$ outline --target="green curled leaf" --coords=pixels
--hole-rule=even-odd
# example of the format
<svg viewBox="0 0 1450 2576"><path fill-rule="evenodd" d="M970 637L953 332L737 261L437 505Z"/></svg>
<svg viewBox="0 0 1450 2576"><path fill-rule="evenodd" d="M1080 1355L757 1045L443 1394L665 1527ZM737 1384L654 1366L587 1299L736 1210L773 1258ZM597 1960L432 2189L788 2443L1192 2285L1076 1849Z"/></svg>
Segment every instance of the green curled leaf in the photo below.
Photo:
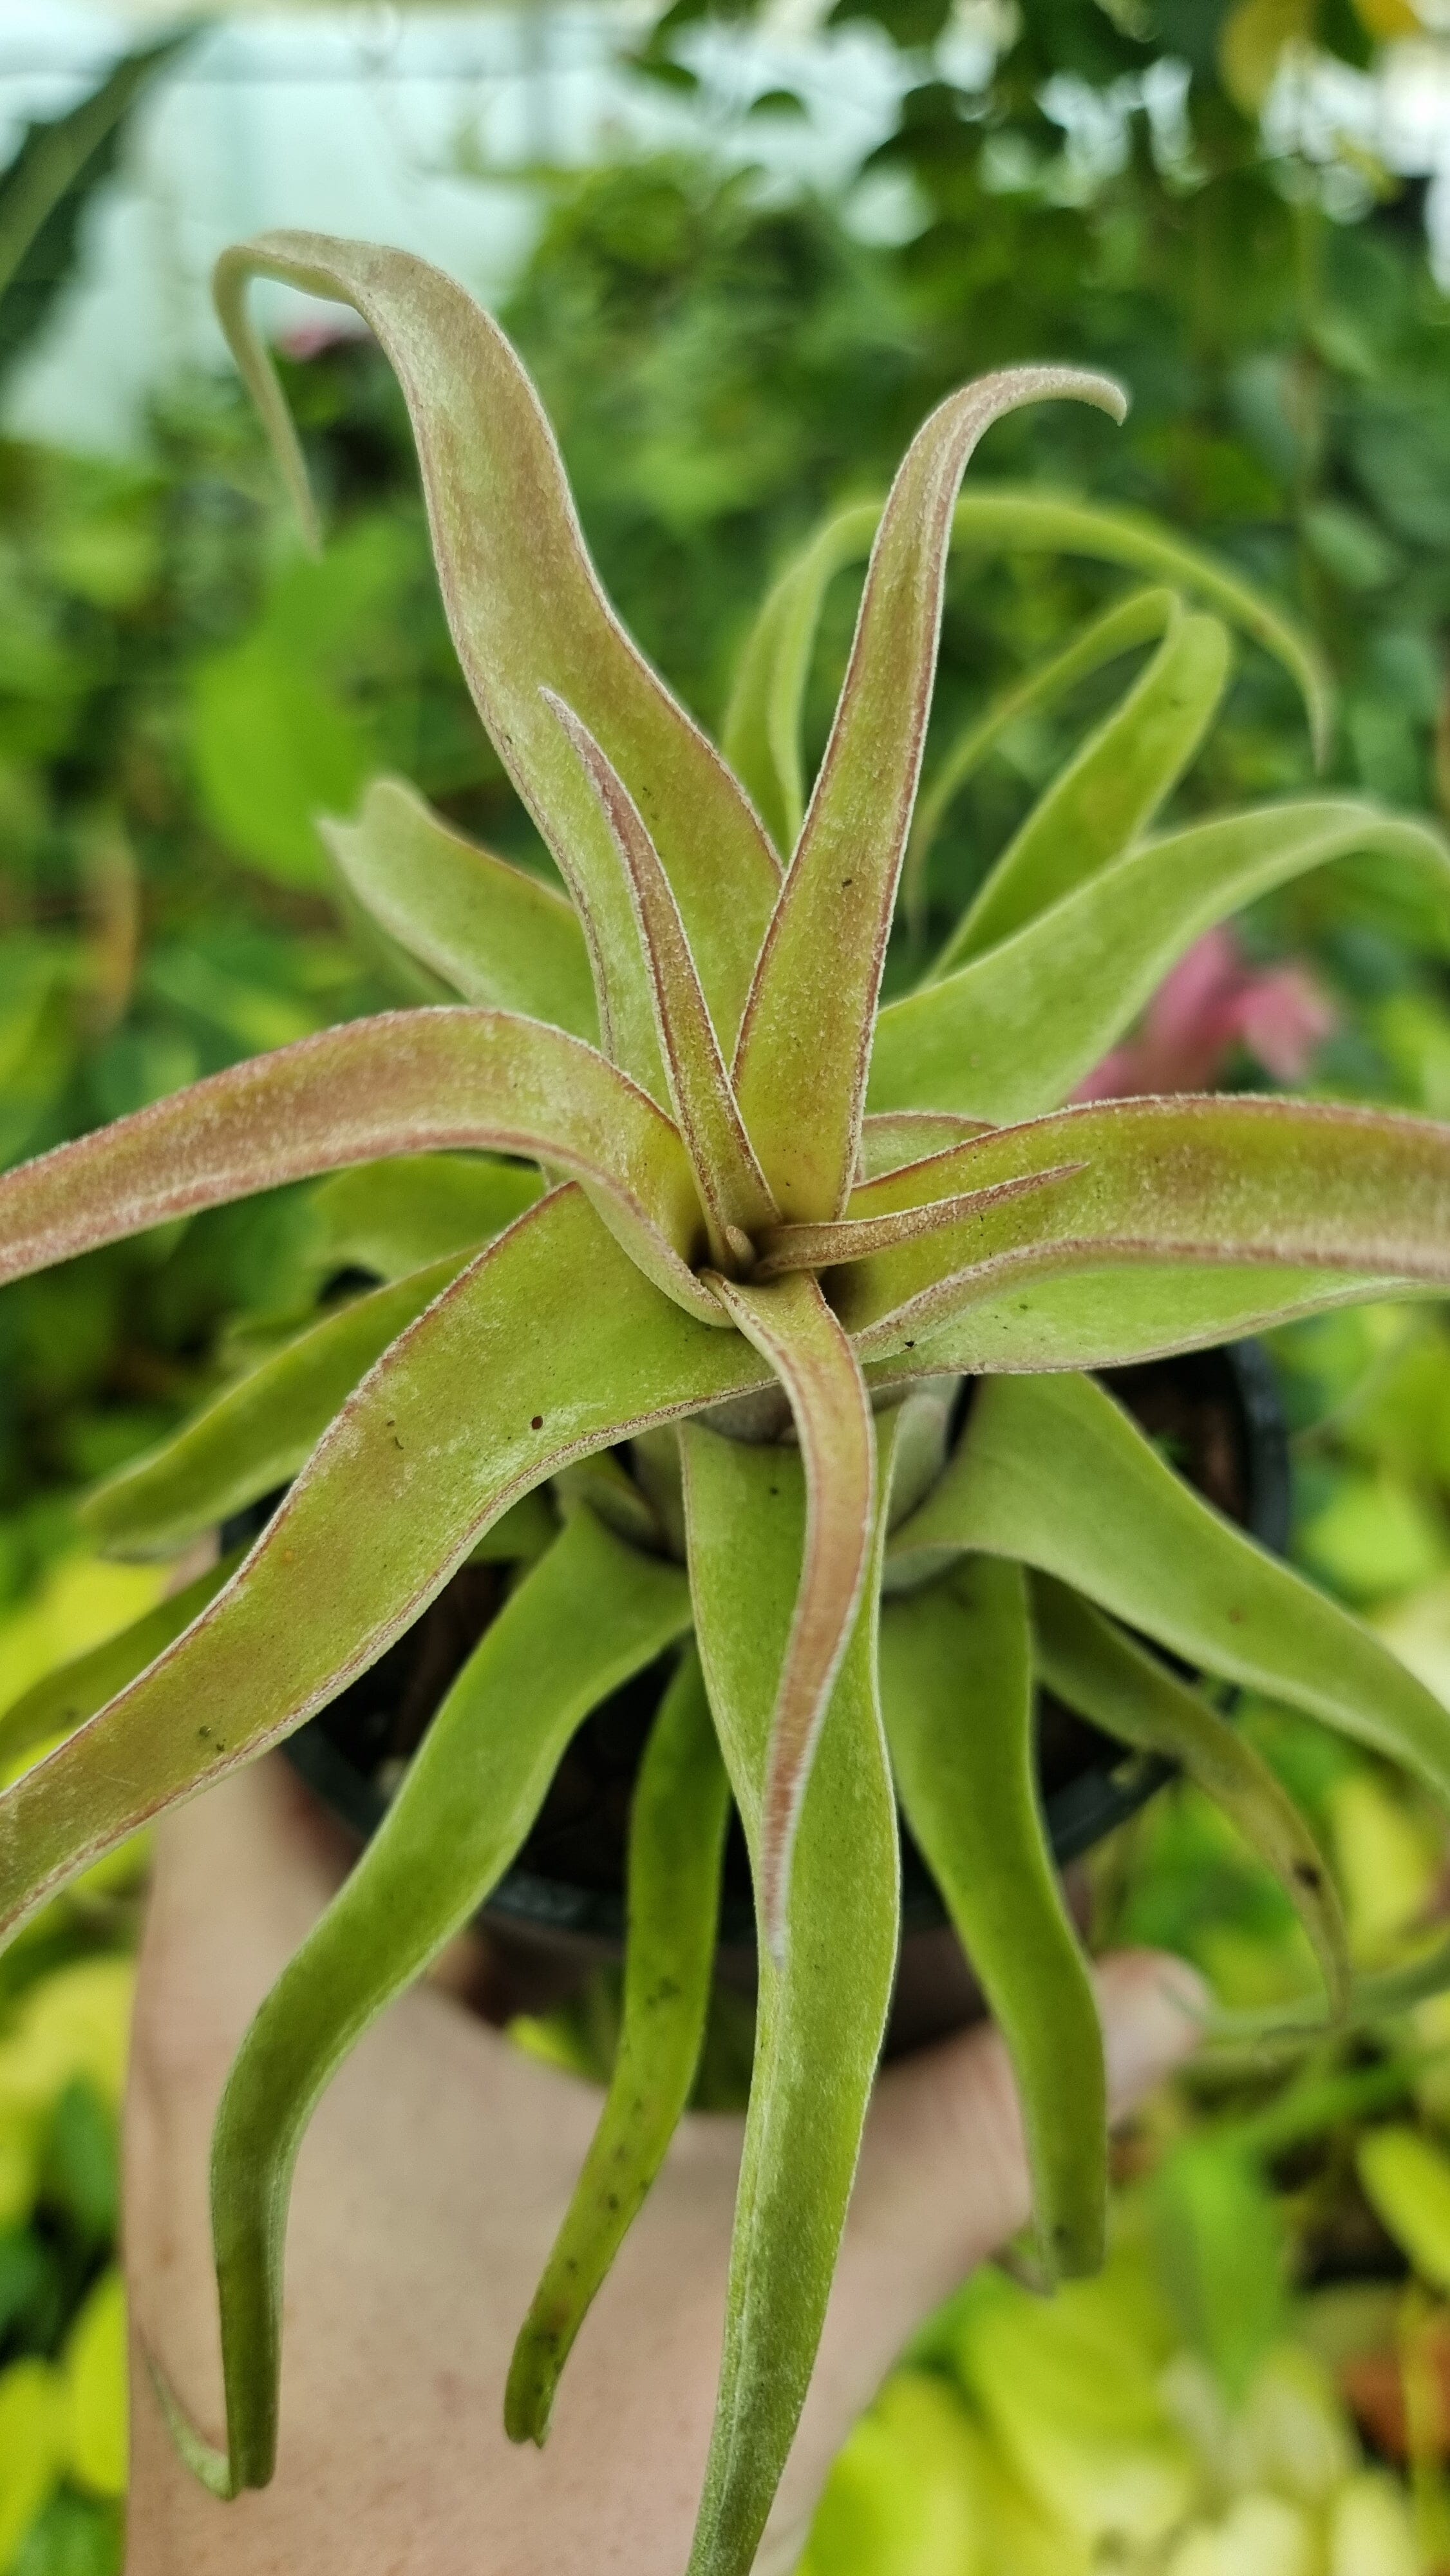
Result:
<svg viewBox="0 0 1450 2576"><path fill-rule="evenodd" d="M218 2113L212 2159L212 2215L220 2305L231 2491L268 2483L275 2459L281 2344L281 2278L291 2178L302 2136L325 2087L359 2038L467 1922L511 1862L534 1820L568 1739L589 1709L650 1662L689 1625L689 1590L680 1569L627 1547L583 1511L523 1578L455 1681L433 1719L377 1834L258 2012L237 2055Z"/></svg>
<svg viewBox="0 0 1450 2576"><path fill-rule="evenodd" d="M877 1702L876 1641L879 1553L870 1570L854 1634L837 1678L799 1818L783 1965L770 1953L760 1875L769 1730L792 1619L805 1530L805 1477L797 1451L748 1445L689 1424L683 1431L690 1574L697 1636L715 1723L756 1872L760 1986L755 2058L731 2256L724 2358L705 2487L690 2560L690 2576L748 2576L804 2403L825 2314L895 1973L899 1907L895 1806ZM883 1430L882 1490L889 1490L892 1428Z"/></svg>
<svg viewBox="0 0 1450 2576"><path fill-rule="evenodd" d="M1066 1374L993 1378L979 1382L963 1438L942 1480L893 1538L891 1554L899 1573L928 1572L963 1549L1002 1554L1049 1574L1198 1667L1285 1701L1402 1766L1450 1804L1450 1714L1367 1627L1230 1523L1173 1473L1124 1409L1094 1380Z"/></svg>
<svg viewBox="0 0 1450 2576"><path fill-rule="evenodd" d="M1345 1924L1329 1867L1305 1820L1266 1762L1201 1696L1065 1586L1039 1573L1030 1584L1037 1670L1047 1684L1067 1705L1124 1743L1171 1759L1228 1816L1289 1896L1318 1958L1335 2018L1342 2018L1349 2008L1352 1979Z"/></svg>
<svg viewBox="0 0 1450 2576"><path fill-rule="evenodd" d="M1006 731L1026 714L1049 706L1084 679L1134 647L1161 636L1179 604L1175 592L1158 586L1129 594L1092 621L1063 649L998 693L980 716L968 722L930 771L918 799L903 872L903 899L909 918L919 926L929 856L953 800Z"/></svg>
<svg viewBox="0 0 1450 2576"><path fill-rule="evenodd" d="M1045 2274L1053 2280L1096 2270L1103 2258L1107 2184L1106 2080L1100 2027L1088 1970L1065 1905L1041 1818L1036 1788L1031 1655L1025 1589L1020 1567L975 1556L937 1585L883 1604L880 1644L882 1704L893 1767L908 1825L930 1867L1009 2050L1020 2096L1032 2174L1037 2241Z"/></svg>
<svg viewBox="0 0 1450 2576"><path fill-rule="evenodd" d="M460 1253L349 1302L296 1337L196 1414L160 1446L128 1464L90 1494L80 1508L81 1522L109 1554L140 1559L176 1555L197 1537L293 1480L360 1379L404 1329L415 1321L461 1270L468 1256Z"/></svg>
<svg viewBox="0 0 1450 2576"><path fill-rule="evenodd" d="M1308 717L1316 763L1322 765L1330 741L1334 687L1315 642L1251 583L1202 550L1165 529L1151 517L1124 507L1100 505L1026 486L1000 484L963 495L957 506L954 542L1009 551L1061 553L1116 563L1185 590L1261 645L1295 679Z"/></svg>
<svg viewBox="0 0 1450 2576"><path fill-rule="evenodd" d="M236 1549L193 1580L159 1602L125 1630L47 1674L0 1713L0 1774L9 1770L21 1755L44 1742L69 1736L147 1668L166 1647L180 1637L230 1577L243 1554Z"/></svg>
<svg viewBox="0 0 1450 2576"><path fill-rule="evenodd" d="M655 2178L690 2096L705 2032L713 1972L721 1871L731 1798L697 1658L691 1650L681 1664L659 1708L634 1792L630 1830L623 2018L617 2057L601 2118L570 2205L514 2351L505 2398L505 2426L511 2440L545 2443L557 2384L580 2326Z"/></svg>
<svg viewBox="0 0 1450 2576"><path fill-rule="evenodd" d="M510 864L455 832L404 782L384 777L370 785L355 821L321 817L317 826L350 892L385 932L471 1003L520 1012L564 1029L594 1045L599 1041L598 1016L584 935L568 899L539 877Z"/></svg>
<svg viewBox="0 0 1450 2576"><path fill-rule="evenodd" d="M932 969L932 980L986 952L1094 877L1139 838L1195 757L1222 698L1230 667L1229 632L1215 616L1178 612L1171 620L1157 655L1049 786L995 866Z"/></svg>
<svg viewBox="0 0 1450 2576"><path fill-rule="evenodd" d="M1212 557L1140 514L1030 487L1001 484L978 487L958 498L953 525L953 544L1011 551L1063 553L1121 565L1186 593L1219 613L1234 629L1253 638L1288 671L1303 697L1318 765L1327 751L1334 703L1330 676L1313 641L1256 588ZM752 794L782 852L792 850L806 805L800 734L806 686L825 594L837 573L868 556L885 505L868 499L832 514L800 551L769 593L741 656L724 732L725 754Z"/></svg>
<svg viewBox="0 0 1450 2576"><path fill-rule="evenodd" d="M1450 919L1450 854L1436 829L1350 798L1325 798L1264 807L1188 827L1130 850L980 956L886 1006L878 1018L868 1093L872 1110L949 1109L1003 1124L1062 1103L1132 1024L1173 965L1203 933L1273 888L1353 852L1365 851L1426 876Z"/></svg>

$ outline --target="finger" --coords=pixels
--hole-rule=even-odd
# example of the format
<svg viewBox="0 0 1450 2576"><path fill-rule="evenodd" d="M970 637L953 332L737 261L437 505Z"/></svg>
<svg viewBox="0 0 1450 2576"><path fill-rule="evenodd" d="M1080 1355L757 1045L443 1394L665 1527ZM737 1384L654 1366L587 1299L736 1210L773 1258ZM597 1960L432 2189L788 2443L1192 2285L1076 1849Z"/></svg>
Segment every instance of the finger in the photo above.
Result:
<svg viewBox="0 0 1450 2576"><path fill-rule="evenodd" d="M830 2457L912 2333L975 2266L1026 2224L1030 2191L1021 2117L1006 2051L996 2029L983 2025L885 2070L878 2086L815 2378L772 2526L772 2544L789 2567ZM1123 2116L1192 2052L1202 2031L1207 1998L1201 1980L1182 1960L1151 1952L1125 1952L1105 1960L1096 1971L1112 2117ZM763 2555L761 2576L777 2562Z"/></svg>

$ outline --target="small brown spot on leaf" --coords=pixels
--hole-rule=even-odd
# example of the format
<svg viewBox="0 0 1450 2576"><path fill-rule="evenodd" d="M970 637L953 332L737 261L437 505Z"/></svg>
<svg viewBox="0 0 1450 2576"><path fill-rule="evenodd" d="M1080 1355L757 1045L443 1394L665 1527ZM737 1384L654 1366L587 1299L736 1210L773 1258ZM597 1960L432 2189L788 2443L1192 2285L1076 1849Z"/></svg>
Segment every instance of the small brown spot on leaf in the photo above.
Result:
<svg viewBox="0 0 1450 2576"><path fill-rule="evenodd" d="M542 1415L537 1414L531 1418L531 1428L536 1431L542 1428L544 1419Z"/></svg>

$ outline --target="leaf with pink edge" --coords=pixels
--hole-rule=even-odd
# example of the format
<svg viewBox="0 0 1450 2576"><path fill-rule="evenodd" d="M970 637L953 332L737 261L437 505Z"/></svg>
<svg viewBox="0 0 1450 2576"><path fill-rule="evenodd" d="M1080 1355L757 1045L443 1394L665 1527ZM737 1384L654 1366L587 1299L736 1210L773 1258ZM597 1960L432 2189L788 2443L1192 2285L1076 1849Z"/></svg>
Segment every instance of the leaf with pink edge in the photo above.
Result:
<svg viewBox="0 0 1450 2576"><path fill-rule="evenodd" d="M852 1347L813 1277L796 1274L759 1287L712 1278L711 1286L740 1332L768 1361L789 1397L805 1474L806 1520L799 1586L770 1729L757 1860L762 1921L777 1958L786 1938L791 1857L805 1789L823 1719L859 1606L871 1544L876 1486L876 1442L869 1397Z"/></svg>
<svg viewBox="0 0 1450 2576"><path fill-rule="evenodd" d="M703 1227L690 1167L676 1129L651 1099L595 1050L559 1030L514 1015L443 1007L355 1021L238 1065L0 1177L0 1279L13 1278L198 1209L373 1158L446 1147L490 1147L537 1159L579 1178L613 1231L656 1284L708 1322L718 1313L687 1265Z"/></svg>
<svg viewBox="0 0 1450 2576"><path fill-rule="evenodd" d="M1450 1286L1450 1127L1392 1114L1278 1099L1184 1096L1084 1106L992 1134L856 1190L851 1203L853 1220L1033 1172L1058 1172L1051 1188L1003 1195L960 1222L865 1259L838 1273L837 1306L863 1357L884 1357L1033 1274L1100 1273L1115 1265L1327 1274L1324 1287L1374 1293L1388 1281L1427 1288Z"/></svg>
<svg viewBox="0 0 1450 2576"><path fill-rule="evenodd" d="M766 1783L773 1712L793 1621L807 1519L806 1475L798 1450L744 1444L692 1423L682 1430L691 1594L707 1690L755 1872L760 1969L755 2055L731 2251L724 2350L716 2415L688 2576L749 2576L801 2413L825 2316L895 1976L899 1918L899 1856L895 1804L878 1706L876 1641L881 1511L858 1619L835 1683L799 1819L783 1962L772 1956L762 1894ZM894 1425L883 1423L880 1492L889 1491Z"/></svg>
<svg viewBox="0 0 1450 2576"><path fill-rule="evenodd" d="M506 1508L569 1461L766 1382L769 1372L739 1335L708 1328L657 1292L613 1241L577 1187L553 1192L474 1262L389 1349L350 1399L243 1565L177 1644L0 1800L0 1938L84 1867L171 1804L285 1737L369 1666L408 1627Z"/></svg>
<svg viewBox="0 0 1450 2576"><path fill-rule="evenodd" d="M1070 369L1022 368L983 378L946 399L918 432L900 468L873 548L854 641L831 735L797 848L760 955L737 1050L736 1081L744 1119L784 1217L799 1223L839 1215L854 1176L873 1022L899 875L919 774L936 664L946 560L958 487L976 443L993 421L1033 400L1081 398L1122 418L1125 398L1109 380Z"/></svg>
<svg viewBox="0 0 1450 2576"><path fill-rule="evenodd" d="M548 692L550 703L586 771L606 818L629 910L629 956L611 970L601 938L601 992L608 998L612 972L643 977L666 1071L669 1099L692 1164L711 1237L712 1258L735 1266L743 1255L748 1263L753 1235L778 1214L746 1132L674 896L650 835L631 797L591 734L564 703Z"/></svg>
<svg viewBox="0 0 1450 2576"><path fill-rule="evenodd" d="M671 880L723 1044L731 1046L779 881L777 863L755 814L722 760L630 641L606 600L587 553L552 432L519 360L498 328L457 283L405 252L303 231L273 231L223 254L216 271L217 308L237 361L260 410L306 525L313 525L302 455L267 353L245 309L250 280L265 275L353 307L373 331L400 382L416 440L439 577L455 647L484 724L552 853L605 889L618 873L598 806L540 693L554 688L590 728L641 807ZM659 1076L651 1025L618 1032L623 1065L650 1089Z"/></svg>

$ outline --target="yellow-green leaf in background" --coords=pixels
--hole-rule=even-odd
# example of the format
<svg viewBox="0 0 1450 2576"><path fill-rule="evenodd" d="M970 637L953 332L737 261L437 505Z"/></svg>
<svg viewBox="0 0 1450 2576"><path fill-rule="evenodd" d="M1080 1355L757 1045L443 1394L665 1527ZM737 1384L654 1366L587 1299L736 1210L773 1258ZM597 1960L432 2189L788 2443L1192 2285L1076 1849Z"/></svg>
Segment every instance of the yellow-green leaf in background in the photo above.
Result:
<svg viewBox="0 0 1450 2576"><path fill-rule="evenodd" d="M68 2413L68 2467L73 2481L90 2493L117 2498L125 2492L128 2449L128 2418L126 2310L124 2287L119 2269L113 2266L105 2272L88 2297L68 2337L63 2364Z"/></svg>
<svg viewBox="0 0 1450 2576"><path fill-rule="evenodd" d="M9 2575L17 2550L58 2483L65 2458L67 2411L63 2380L55 2370L37 2358L19 2360L0 2375L0 2570Z"/></svg>
<svg viewBox="0 0 1450 2576"><path fill-rule="evenodd" d="M1422 1819L1366 1769L1345 1774L1328 1789L1328 1804L1336 1872L1344 1900L1352 1951L1360 1963L1376 1964L1427 1911L1441 1868L1441 1843Z"/></svg>
<svg viewBox="0 0 1450 2576"><path fill-rule="evenodd" d="M1377 2216L1423 2278L1441 2292L1450 2292L1450 2158L1429 2140L1408 2126L1393 2124L1373 2130L1361 2143L1357 2159L1360 2181Z"/></svg>
<svg viewBox="0 0 1450 2576"><path fill-rule="evenodd" d="M151 1609L161 1594L166 1576L157 1567L110 1564L88 1554L77 1553L56 1561L36 1595L0 1621L0 1708L8 1707L47 1673L117 1634Z"/></svg>
<svg viewBox="0 0 1450 2576"><path fill-rule="evenodd" d="M994 2576L988 2495L982 2469L980 2433L959 2397L944 2378L908 2368L892 2377L871 2412L858 2424L832 2469L797 2576Z"/></svg>

